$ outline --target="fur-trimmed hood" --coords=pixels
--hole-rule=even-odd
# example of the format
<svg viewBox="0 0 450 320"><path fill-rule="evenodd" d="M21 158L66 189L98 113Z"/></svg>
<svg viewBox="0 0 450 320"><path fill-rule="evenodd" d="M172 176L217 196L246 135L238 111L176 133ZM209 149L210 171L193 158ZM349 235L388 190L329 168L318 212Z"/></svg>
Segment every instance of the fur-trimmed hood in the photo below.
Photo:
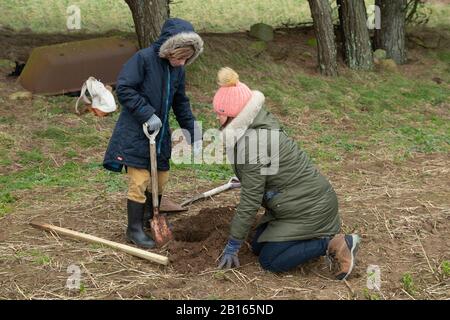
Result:
<svg viewBox="0 0 450 320"><path fill-rule="evenodd" d="M265 96L260 91L252 90L252 96L249 101L239 115L230 122L223 131L222 133L226 144L226 148L229 149L234 148L234 146L245 133L252 124L259 113L263 107L265 100Z"/></svg>
<svg viewBox="0 0 450 320"><path fill-rule="evenodd" d="M186 65L191 64L203 51L204 42L201 38L195 31L191 23L181 19L175 18L170 18L164 24L159 39L155 41L152 45L161 58L162 57L166 56L168 52L174 49L191 45L195 51L194 55L186 61Z"/></svg>

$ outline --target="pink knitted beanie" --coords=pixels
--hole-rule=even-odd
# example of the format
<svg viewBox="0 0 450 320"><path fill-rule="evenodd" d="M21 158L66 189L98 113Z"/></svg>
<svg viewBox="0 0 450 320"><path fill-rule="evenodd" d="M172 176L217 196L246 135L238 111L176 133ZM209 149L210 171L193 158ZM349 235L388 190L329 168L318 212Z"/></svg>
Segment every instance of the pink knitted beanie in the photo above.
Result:
<svg viewBox="0 0 450 320"><path fill-rule="evenodd" d="M213 100L214 111L218 114L234 118L242 111L252 96L251 90L243 83L239 82L239 76L233 69L226 67L219 70L218 75L218 83L220 87L216 93Z"/></svg>

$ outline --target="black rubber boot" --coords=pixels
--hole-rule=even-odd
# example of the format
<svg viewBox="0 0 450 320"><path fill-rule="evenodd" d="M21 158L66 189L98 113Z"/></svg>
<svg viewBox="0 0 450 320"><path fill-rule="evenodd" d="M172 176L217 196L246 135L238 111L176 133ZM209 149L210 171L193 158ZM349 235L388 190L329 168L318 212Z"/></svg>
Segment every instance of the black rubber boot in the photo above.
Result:
<svg viewBox="0 0 450 320"><path fill-rule="evenodd" d="M128 199L127 201L128 219L128 227L126 233L127 239L131 242L138 246L150 249L155 247L155 243L151 237L144 231L143 226L143 221L144 209L145 205Z"/></svg>
<svg viewBox="0 0 450 320"><path fill-rule="evenodd" d="M152 193L145 191L146 199L144 214L144 227L146 228L150 228L150 221L153 217L153 208ZM161 205L162 195L160 195L158 196L159 202L158 200L159 206L160 207Z"/></svg>

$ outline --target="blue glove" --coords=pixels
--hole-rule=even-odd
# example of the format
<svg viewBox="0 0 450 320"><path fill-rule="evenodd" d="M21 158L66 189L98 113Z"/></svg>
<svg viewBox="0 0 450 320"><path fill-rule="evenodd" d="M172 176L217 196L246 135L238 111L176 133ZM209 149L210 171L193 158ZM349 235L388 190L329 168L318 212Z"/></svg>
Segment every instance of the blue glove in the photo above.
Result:
<svg viewBox="0 0 450 320"><path fill-rule="evenodd" d="M200 157L202 153L202 140L196 140L192 145L192 147L194 158Z"/></svg>
<svg viewBox="0 0 450 320"><path fill-rule="evenodd" d="M148 128L147 128L149 132L153 132L161 128L162 127L162 123L159 117L155 114L153 114L151 118L146 122L148 126Z"/></svg>
<svg viewBox="0 0 450 320"><path fill-rule="evenodd" d="M243 242L243 240L238 240L231 237L230 236L229 240L222 253L222 257L219 264L218 268L221 269L225 269L223 268L229 269L233 267L233 266L238 267L240 266L239 260L237 255L240 248Z"/></svg>

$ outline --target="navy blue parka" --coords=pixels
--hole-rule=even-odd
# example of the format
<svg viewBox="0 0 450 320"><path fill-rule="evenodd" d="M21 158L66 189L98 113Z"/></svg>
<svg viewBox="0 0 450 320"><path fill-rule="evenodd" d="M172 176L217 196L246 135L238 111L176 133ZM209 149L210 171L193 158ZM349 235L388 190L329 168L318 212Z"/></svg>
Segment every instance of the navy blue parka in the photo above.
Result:
<svg viewBox="0 0 450 320"><path fill-rule="evenodd" d="M150 46L137 52L123 67L118 77L116 92L122 109L106 151L103 164L106 169L117 172L121 172L124 166L149 169L149 141L143 131L143 125L154 113L160 118L163 124L159 134L156 139L158 170L163 171L169 170L169 161L171 154L171 136L169 128L169 112L171 107L181 128L190 132L191 144L194 140L195 118L192 113L189 100L185 92L185 67L172 67L168 60L160 57L160 53L169 52L176 48L191 45L196 52L185 64L191 63L203 52L203 42L190 23L181 19L168 19L163 26L160 38ZM195 137L196 141L202 137Z"/></svg>

